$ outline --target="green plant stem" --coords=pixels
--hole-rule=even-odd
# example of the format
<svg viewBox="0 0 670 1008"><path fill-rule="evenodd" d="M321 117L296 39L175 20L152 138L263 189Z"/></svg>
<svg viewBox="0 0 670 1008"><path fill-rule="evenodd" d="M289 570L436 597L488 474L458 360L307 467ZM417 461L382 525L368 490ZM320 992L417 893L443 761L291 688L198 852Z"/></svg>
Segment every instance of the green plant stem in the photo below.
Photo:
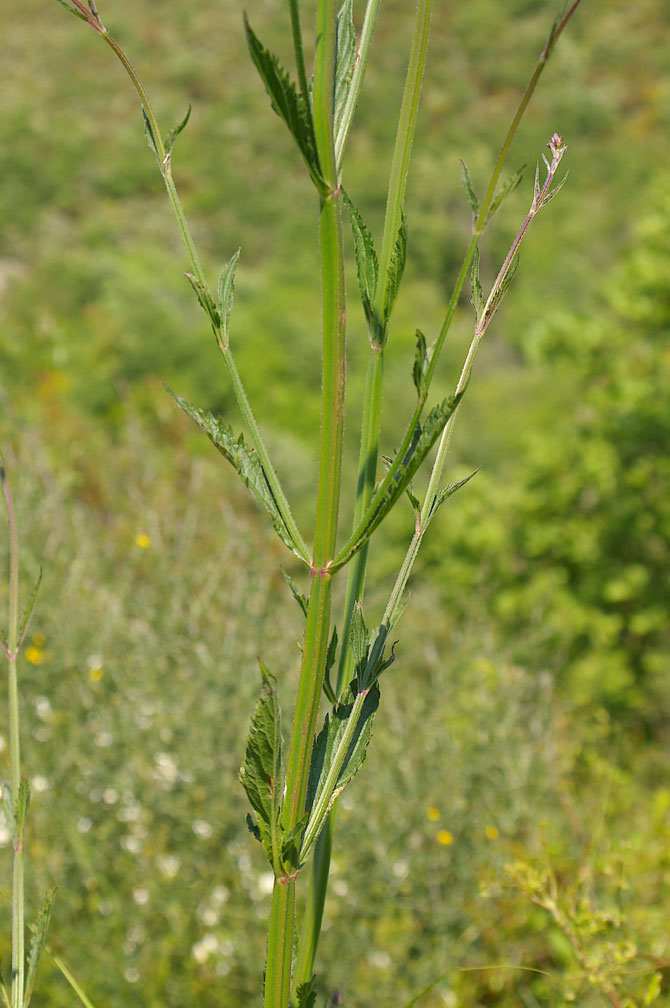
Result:
<svg viewBox="0 0 670 1008"><path fill-rule="evenodd" d="M286 795L283 826L292 829L303 817L310 761L323 682L330 627L331 595L331 562L335 550L340 496L345 394L345 304L344 259L341 195L337 182L333 130L333 103L335 72L336 12L334 0L320 0L317 13L317 38L314 83L314 126L319 160L329 191L320 198L320 240L322 287L323 339L322 364L322 418L311 586L301 671L287 767ZM278 882L274 887L268 941L268 977L282 978L282 990L273 990L266 980L265 1006L286 1008L289 997L284 982L290 973L293 944L295 901L295 878ZM270 956L283 956L283 962L269 967Z"/></svg>
<svg viewBox="0 0 670 1008"><path fill-rule="evenodd" d="M138 94L155 144L159 167L193 274L202 285L207 288L206 278L181 202L172 174L171 163L171 151L166 151L159 124L149 97L131 62L121 48L103 26L99 25L96 29L121 62ZM216 340L222 352L235 397L281 515L297 550L304 562L308 563L309 551L295 522L287 499L277 477L231 352L220 327L213 324Z"/></svg>
<svg viewBox="0 0 670 1008"><path fill-rule="evenodd" d="M20 719L17 665L17 654L19 646L19 552L18 533L12 495L4 465L0 459L0 476L7 509L9 532L9 593L7 646L8 670L9 734L11 795L13 808L17 807L21 778L20 747ZM25 970L25 918L24 893L23 825L15 820L12 895L12 971L11 998L12 1008L22 1008L24 998Z"/></svg>

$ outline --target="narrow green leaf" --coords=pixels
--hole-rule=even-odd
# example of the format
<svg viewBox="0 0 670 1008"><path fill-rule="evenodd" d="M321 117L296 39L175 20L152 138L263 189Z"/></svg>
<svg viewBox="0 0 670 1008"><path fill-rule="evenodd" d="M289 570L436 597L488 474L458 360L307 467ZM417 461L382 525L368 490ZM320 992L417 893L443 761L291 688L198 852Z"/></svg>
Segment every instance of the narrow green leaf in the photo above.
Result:
<svg viewBox="0 0 670 1008"><path fill-rule="evenodd" d="M69 969L61 958L57 956L47 948L47 951L54 963L79 999L84 1008L96 1008L87 996Z"/></svg>
<svg viewBox="0 0 670 1008"><path fill-rule="evenodd" d="M496 313L508 291L513 279L519 264L520 255L518 251L511 261L495 292L494 296L487 305L486 314L486 319L489 320Z"/></svg>
<svg viewBox="0 0 670 1008"><path fill-rule="evenodd" d="M26 977L25 993L23 1003L23 1008L28 1008L31 998L37 969L46 941L56 889L54 887L48 892L35 923L31 928L32 932Z"/></svg>
<svg viewBox="0 0 670 1008"><path fill-rule="evenodd" d="M13 844L15 846L18 839L18 831L15 812L15 805L12 794L11 784L7 781L3 781L1 786L0 801L0 808L2 811L6 826Z"/></svg>
<svg viewBox="0 0 670 1008"><path fill-rule="evenodd" d="M294 598L298 604L305 618L307 617L308 599L304 594L300 593L292 577L282 568L281 568L283 576L289 587Z"/></svg>
<svg viewBox="0 0 670 1008"><path fill-rule="evenodd" d="M212 296L205 284L191 273L186 273L185 276L189 281L195 293L199 303L202 308L208 316L216 334L221 329L221 319Z"/></svg>
<svg viewBox="0 0 670 1008"><path fill-rule="evenodd" d="M359 599L355 605L352 615L350 633L350 647L354 663L354 667L357 671L364 667L368 656L370 641L370 635L365 623L361 602Z"/></svg>
<svg viewBox="0 0 670 1008"><path fill-rule="evenodd" d="M257 824L249 813L246 813L245 819L248 830L255 838L259 843L263 843L261 832Z"/></svg>
<svg viewBox="0 0 670 1008"><path fill-rule="evenodd" d="M227 342L229 330L229 322L233 304L235 273L241 250L238 248L227 264L223 268L220 275L217 288L217 310L222 324L223 332Z"/></svg>
<svg viewBox="0 0 670 1008"><path fill-rule="evenodd" d="M379 266L372 236L359 213L347 195L343 192L343 198L350 214L359 287L363 308L368 324L374 332L378 328L378 323L374 313L373 306L376 295L379 276Z"/></svg>
<svg viewBox="0 0 670 1008"><path fill-rule="evenodd" d="M246 445L243 435L236 437L229 426L209 412L195 407L169 389L178 406L189 415L220 452L231 464L255 498L269 513L275 530L282 541L295 555L303 559L284 522L261 463L256 453Z"/></svg>
<svg viewBox="0 0 670 1008"><path fill-rule="evenodd" d="M27 630L37 596L42 581L43 573L43 568L40 566L38 577L32 593L24 610L21 620L18 635L18 642L20 647L25 637L25 634Z"/></svg>
<svg viewBox="0 0 670 1008"><path fill-rule="evenodd" d="M338 133L349 92L357 57L356 50L356 34L353 19L353 0L345 0L337 16L337 38L336 73L334 110L335 136Z"/></svg>
<svg viewBox="0 0 670 1008"><path fill-rule="evenodd" d="M310 811L317 805L324 794L324 790L337 748L347 729L347 723L352 711L353 701L336 705L325 719L323 728L315 741L311 759L307 798L307 806ZM323 820L324 822L334 802L344 788L355 776L364 760L371 733L373 717L379 705L380 693L378 684L375 682L367 693L350 743L344 757L334 790L328 795Z"/></svg>
<svg viewBox="0 0 670 1008"><path fill-rule="evenodd" d="M332 704L337 704L337 699L330 678L330 673L335 662L337 652L338 638L336 629L334 626L326 657L324 680L323 688L327 698Z"/></svg>
<svg viewBox="0 0 670 1008"><path fill-rule="evenodd" d="M142 104L142 113L144 125L144 131L148 146L154 155L162 171L162 166L157 144L150 121L145 108Z"/></svg>
<svg viewBox="0 0 670 1008"><path fill-rule="evenodd" d="M425 528L432 521L439 508L443 505L445 501L469 482L476 474L479 470L477 469L460 481L450 484L437 494L434 500L425 524Z"/></svg>
<svg viewBox="0 0 670 1008"><path fill-rule="evenodd" d="M476 245L472 262L471 277L471 302L475 310L476 316L478 319L484 302L484 295L482 286L480 280L480 255L478 246Z"/></svg>
<svg viewBox="0 0 670 1008"><path fill-rule="evenodd" d="M20 838L22 835L31 798L30 784L23 776L20 780L18 793L14 807L14 811L17 833Z"/></svg>
<svg viewBox="0 0 670 1008"><path fill-rule="evenodd" d="M352 689L358 692L362 692L368 689L395 660L394 644L388 657L384 656L384 651L389 632L394 624L390 623L378 627L371 636L373 641L372 646L368 648L366 656L356 667L356 674Z"/></svg>
<svg viewBox="0 0 670 1008"><path fill-rule="evenodd" d="M246 747L245 758L239 774L241 783L258 818L258 826L263 847L270 863L276 871L279 865L280 818L284 784L284 778L280 713L276 690L276 679L269 672L263 663L259 661L262 679L261 693L252 720L251 728Z"/></svg>
<svg viewBox="0 0 670 1008"><path fill-rule="evenodd" d="M475 192L466 162L461 159L462 173L462 183L470 206L474 217L477 217L479 210L479 201Z"/></svg>
<svg viewBox="0 0 670 1008"><path fill-rule="evenodd" d="M516 189L521 181L528 163L525 163L515 172L500 186L491 203L486 216L485 225L487 225L495 214L500 208L507 196Z"/></svg>
<svg viewBox="0 0 670 1008"><path fill-rule="evenodd" d="M389 266L388 277L385 294L383 310L383 324L385 330L388 324L402 280L406 261L407 235L406 217L401 209L401 219L396 236Z"/></svg>
<svg viewBox="0 0 670 1008"><path fill-rule="evenodd" d="M566 172L565 176L550 190L544 198L542 202L543 207L547 205L562 188L567 180L569 172Z"/></svg>
<svg viewBox="0 0 670 1008"><path fill-rule="evenodd" d="M424 402L427 394L426 376L430 360L425 336L421 330L416 329L416 346L414 363L413 368L413 379L419 400Z"/></svg>
<svg viewBox="0 0 670 1008"><path fill-rule="evenodd" d="M4 1008L12 1008L11 1002L9 996L4 980L4 979L0 973L0 995Z"/></svg>
<svg viewBox="0 0 670 1008"><path fill-rule="evenodd" d="M307 812L299 821L288 833L284 834L282 840L282 862L284 866L293 871L297 870L301 867L300 858L300 849L302 837L310 815Z"/></svg>
<svg viewBox="0 0 670 1008"><path fill-rule="evenodd" d="M164 145L166 152L166 159L170 159L176 138L178 137L185 128L191 116L192 107L190 103L183 119L170 130L166 136L164 141Z"/></svg>
<svg viewBox="0 0 670 1008"><path fill-rule="evenodd" d="M275 56L264 47L253 31L245 15L244 24L249 51L253 62L264 84L274 110L285 123L295 140L306 164L313 180L320 191L324 191L325 186L320 167L314 133L312 114L308 96L299 94L294 84Z"/></svg>
<svg viewBox="0 0 670 1008"><path fill-rule="evenodd" d="M82 20L88 21L84 14L73 8L64 0L58 0L59 3L70 13Z"/></svg>

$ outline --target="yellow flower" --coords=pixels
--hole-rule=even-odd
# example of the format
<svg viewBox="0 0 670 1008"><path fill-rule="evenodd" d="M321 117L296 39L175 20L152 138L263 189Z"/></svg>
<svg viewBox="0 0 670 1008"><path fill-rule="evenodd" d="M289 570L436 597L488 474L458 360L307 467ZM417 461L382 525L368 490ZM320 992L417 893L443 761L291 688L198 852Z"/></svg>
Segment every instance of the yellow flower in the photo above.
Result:
<svg viewBox="0 0 670 1008"><path fill-rule="evenodd" d="M35 633L32 637L33 644L38 648L43 648L46 642L46 637L41 633Z"/></svg>
<svg viewBox="0 0 670 1008"><path fill-rule="evenodd" d="M439 809L433 806L429 806L426 810L426 814L429 820L434 821L432 822L438 821L440 817L440 813Z"/></svg>
<svg viewBox="0 0 670 1008"><path fill-rule="evenodd" d="M437 834L437 841L442 845L447 846L453 843L453 836L447 829L441 829Z"/></svg>
<svg viewBox="0 0 670 1008"><path fill-rule="evenodd" d="M139 547L143 549L148 549L151 545L151 540L148 534L144 533L138 533L135 538L135 544Z"/></svg>
<svg viewBox="0 0 670 1008"><path fill-rule="evenodd" d="M490 840L496 840L499 836L499 831L497 827L493 825L487 825L484 830L486 837Z"/></svg>
<svg viewBox="0 0 670 1008"><path fill-rule="evenodd" d="M33 665L38 665L44 660L44 653L40 648L33 645L31 645L26 648L25 653L26 660Z"/></svg>
<svg viewBox="0 0 670 1008"><path fill-rule="evenodd" d="M103 671L102 667L91 667L89 670L89 679L94 682L97 682L101 680L103 676Z"/></svg>

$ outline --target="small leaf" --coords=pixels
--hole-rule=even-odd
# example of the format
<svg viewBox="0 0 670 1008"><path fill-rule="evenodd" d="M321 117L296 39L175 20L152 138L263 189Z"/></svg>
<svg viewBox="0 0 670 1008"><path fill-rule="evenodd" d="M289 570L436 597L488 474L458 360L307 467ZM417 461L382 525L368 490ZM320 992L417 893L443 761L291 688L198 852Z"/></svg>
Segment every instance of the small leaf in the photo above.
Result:
<svg viewBox="0 0 670 1008"><path fill-rule="evenodd" d="M491 203L486 216L485 225L487 225L495 214L500 208L507 196L516 189L521 181L528 163L525 163L505 181L495 195Z"/></svg>
<svg viewBox="0 0 670 1008"><path fill-rule="evenodd" d="M1 786L0 801L0 808L2 811L6 826L13 844L15 847L18 840L18 832L15 811L15 805L13 800L11 784L7 781L3 781Z"/></svg>
<svg viewBox="0 0 670 1008"><path fill-rule="evenodd" d="M166 162L169 163L174 145L176 139L185 128L190 118L192 107L190 103L183 119L170 130L166 136L164 141L164 145L166 152Z"/></svg>
<svg viewBox="0 0 670 1008"><path fill-rule="evenodd" d="M473 258L471 273L471 302L475 310L476 317L479 317L484 301L483 289L480 280L480 255L478 246L476 245Z"/></svg>
<svg viewBox="0 0 670 1008"><path fill-rule="evenodd" d="M314 1008L316 1001L317 994L314 988L315 976L308 981L303 983L297 988L297 1003L296 1008Z"/></svg>
<svg viewBox="0 0 670 1008"><path fill-rule="evenodd" d="M64 0L58 0L59 3L70 13L82 20L88 22L88 20L84 14L73 8Z"/></svg>
<svg viewBox="0 0 670 1008"><path fill-rule="evenodd" d="M294 543L284 522L260 461L255 452L246 445L243 435L236 437L229 426L209 412L195 407L168 389L178 406L187 413L221 453L231 464L255 498L269 513L275 530L282 541L295 555L302 559L300 552Z"/></svg>
<svg viewBox="0 0 670 1008"><path fill-rule="evenodd" d="M264 47L253 31L245 15L244 22L249 51L253 62L264 84L274 110L285 123L295 140L316 186L322 192L328 189L323 179L319 163L311 111L308 96L299 94L294 84L275 56Z"/></svg>
<svg viewBox="0 0 670 1008"><path fill-rule="evenodd" d="M290 831L283 836L282 847L282 863L293 871L297 870L301 867L300 858L300 848L303 833L309 819L309 815L307 812Z"/></svg>
<svg viewBox="0 0 670 1008"><path fill-rule="evenodd" d="M10 999L4 980L0 972L0 995L4 1008L12 1008L12 1005Z"/></svg>
<svg viewBox="0 0 670 1008"><path fill-rule="evenodd" d="M259 819L258 826L263 847L270 863L276 873L280 866L280 849L281 833L279 825L284 784L280 714L276 691L276 679L269 672L263 663L259 661L262 679L261 693L252 720L251 729L247 742L244 762L240 770L240 780L249 800Z"/></svg>
<svg viewBox="0 0 670 1008"><path fill-rule="evenodd" d="M26 606L22 616L18 634L18 642L20 646L24 640L37 596L42 581L43 573L43 568L40 566L38 577L35 586Z"/></svg>
<svg viewBox="0 0 670 1008"><path fill-rule="evenodd" d="M227 341L229 329L229 321L233 305L234 285L235 273L241 250L238 248L227 264L223 268L220 275L217 288L217 309L222 324L223 332Z"/></svg>
<svg viewBox="0 0 670 1008"><path fill-rule="evenodd" d="M488 303L486 311L486 318L488 322L500 306L511 284L519 264L520 254L517 252L512 259L493 296Z"/></svg>
<svg viewBox="0 0 670 1008"><path fill-rule="evenodd" d="M428 353L426 340L425 336L421 330L416 329L416 346L414 363L413 368L413 379L418 396L420 401L425 401L427 393L426 376L430 359Z"/></svg>
<svg viewBox="0 0 670 1008"><path fill-rule="evenodd" d="M162 169L158 148L151 124L144 105L142 105L142 113L143 117L145 138L150 149L153 153L159 165Z"/></svg>
<svg viewBox="0 0 670 1008"><path fill-rule="evenodd" d="M23 832L31 797L30 786L26 778L22 777L20 780L18 795L15 804L14 811L17 833L20 839Z"/></svg>
<svg viewBox="0 0 670 1008"><path fill-rule="evenodd" d="M212 296L205 284L192 274L186 273L185 275L189 281L195 293L199 303L202 308L208 316L210 320L215 333L219 331L221 327L221 320Z"/></svg>
<svg viewBox="0 0 670 1008"><path fill-rule="evenodd" d="M356 602L352 615L350 633L350 647L355 667L358 667L367 661L370 641L370 635L365 623L361 604L360 600Z"/></svg>
<svg viewBox="0 0 670 1008"><path fill-rule="evenodd" d="M436 495L431 508L424 528L426 528L444 502L450 497L464 486L476 475L479 470L477 469L460 481L450 484Z"/></svg>
<svg viewBox="0 0 670 1008"><path fill-rule="evenodd" d="M397 231L388 271L383 310L383 320L384 330L386 330L397 296L402 280L406 260L407 236L406 217L401 209L401 220Z"/></svg>
<svg viewBox="0 0 670 1008"><path fill-rule="evenodd" d="M37 969L46 941L56 889L54 888L48 892L35 924L31 928L32 933L26 978L25 993L23 1003L23 1008L28 1008L31 998Z"/></svg>
<svg viewBox="0 0 670 1008"><path fill-rule="evenodd" d="M565 176L547 193L542 202L543 207L547 205L550 201L562 188L567 180L569 172L566 172Z"/></svg>
<svg viewBox="0 0 670 1008"><path fill-rule="evenodd" d="M337 16L337 46L334 112L335 134L337 134L342 119L350 88L353 73L356 63L356 36L353 18L353 0L345 0Z"/></svg>
<svg viewBox="0 0 670 1008"><path fill-rule="evenodd" d="M461 159L462 173L462 183L470 206L474 217L477 217L479 210L479 202L474 190L474 189L466 162Z"/></svg>
<svg viewBox="0 0 670 1008"><path fill-rule="evenodd" d="M378 328L378 321L375 316L373 306L377 290L379 275L379 266L372 236L359 213L347 195L343 192L343 199L349 211L351 222L359 288L364 311L370 329L375 333Z"/></svg>
<svg viewBox="0 0 670 1008"><path fill-rule="evenodd" d="M323 688L327 698L332 704L336 704L337 700L330 678L330 673L336 659L338 639L336 629L334 626L329 645L326 658L324 679Z"/></svg>
<svg viewBox="0 0 670 1008"><path fill-rule="evenodd" d="M253 835L258 842L262 843L262 838L260 830L257 823L253 819L251 815L248 812L245 817L245 821L249 832Z"/></svg>
<svg viewBox="0 0 670 1008"><path fill-rule="evenodd" d="M305 618L307 617L308 601L307 597L301 593L299 591L292 577L282 568L281 568L283 576L289 587L294 598L300 607Z"/></svg>

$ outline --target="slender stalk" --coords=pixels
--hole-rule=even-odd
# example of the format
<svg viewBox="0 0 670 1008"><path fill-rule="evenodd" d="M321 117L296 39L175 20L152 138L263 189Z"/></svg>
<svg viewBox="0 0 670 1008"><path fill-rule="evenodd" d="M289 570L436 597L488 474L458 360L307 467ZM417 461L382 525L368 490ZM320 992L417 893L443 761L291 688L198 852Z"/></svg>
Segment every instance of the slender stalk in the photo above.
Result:
<svg viewBox="0 0 670 1008"><path fill-rule="evenodd" d="M381 0L368 0L358 50L356 63L352 77L351 85L343 111L338 132L335 143L335 152L338 171L341 166L344 149L366 71L370 47Z"/></svg>
<svg viewBox="0 0 670 1008"><path fill-rule="evenodd" d="M7 647L8 673L10 773L12 806L16 809L21 781L20 742L20 718L17 667L17 654L19 646L19 552L18 533L13 500L5 468L0 458L0 476L7 509L9 532L9 591ZM25 917L24 894L23 825L15 820L14 831L13 884L12 899L12 969L11 998L12 1008L22 1008L24 998L25 970Z"/></svg>
<svg viewBox="0 0 670 1008"><path fill-rule="evenodd" d="M320 200L320 235L323 329L322 374L322 417L312 573L302 665L287 768L286 799L284 807L284 827L292 829L303 815L312 747L321 694L330 627L331 593L331 562L335 549L340 496L345 389L345 308L344 255L341 199L336 170L333 130L333 107L336 41L336 8L333 0L320 0L317 13L317 36L313 101L315 134L320 165L329 190ZM289 997L284 983L290 972L293 943L295 902L295 878L278 881L274 886L267 953L283 956L281 965L268 966L267 977L281 977L281 990L272 990L266 980L265 1005L286 1008Z"/></svg>

